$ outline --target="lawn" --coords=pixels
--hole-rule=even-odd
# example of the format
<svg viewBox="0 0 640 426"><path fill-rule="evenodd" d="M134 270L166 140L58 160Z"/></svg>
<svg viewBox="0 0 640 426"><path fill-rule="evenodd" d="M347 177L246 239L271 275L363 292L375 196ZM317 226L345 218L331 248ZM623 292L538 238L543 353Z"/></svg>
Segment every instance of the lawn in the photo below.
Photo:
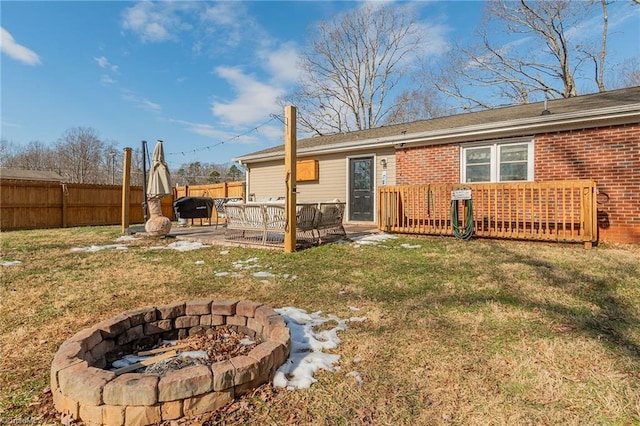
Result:
<svg viewBox="0 0 640 426"><path fill-rule="evenodd" d="M640 424L640 246L606 246L586 251L579 245L480 240L464 242L449 238L398 238L371 245L337 243L289 254L274 251L214 246L186 252L150 248L170 244L173 239L127 241L128 250L75 251L71 248L113 244L120 233L117 227L2 232L0 262L21 261L10 266L0 266L0 424L27 419L40 423L56 424L47 390L51 359L61 343L80 330L128 309L200 298L252 299L276 308L290 306L340 317L367 316L365 322L353 322L339 335L342 341L333 352L340 355L340 368L336 373L320 372L310 389L290 391L264 386L211 418L206 424L406 425L411 424ZM256 271L269 271L273 277L255 277L246 269L241 278L219 273L236 271L233 264L256 257ZM362 377L362 385L354 378L354 370Z"/></svg>

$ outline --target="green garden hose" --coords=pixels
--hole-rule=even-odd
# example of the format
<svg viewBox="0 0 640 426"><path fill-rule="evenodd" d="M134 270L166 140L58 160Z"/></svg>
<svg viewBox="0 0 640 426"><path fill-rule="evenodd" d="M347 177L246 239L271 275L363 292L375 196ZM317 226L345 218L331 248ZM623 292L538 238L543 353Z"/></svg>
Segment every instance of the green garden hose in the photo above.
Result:
<svg viewBox="0 0 640 426"><path fill-rule="evenodd" d="M464 229L461 233L460 227L458 225L458 214L457 201L452 199L451 203L451 220L453 232L454 236L459 239L466 240L470 239L473 234L474 229L473 216L473 203L472 199L466 200L465 201L467 208L467 214Z"/></svg>

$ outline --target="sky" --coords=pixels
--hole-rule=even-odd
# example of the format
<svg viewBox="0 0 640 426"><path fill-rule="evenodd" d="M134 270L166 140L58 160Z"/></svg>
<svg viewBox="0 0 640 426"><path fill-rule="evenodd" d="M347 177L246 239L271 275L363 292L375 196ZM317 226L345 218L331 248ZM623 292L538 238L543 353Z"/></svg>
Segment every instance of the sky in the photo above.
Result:
<svg viewBox="0 0 640 426"><path fill-rule="evenodd" d="M164 140L165 158L171 171L191 162L227 164L235 157L283 144L284 126L281 119L284 112L277 99L290 91L299 75L297 56L312 33L310 29L314 23L362 6L362 1L226 1L222 2L46 1L4 1L0 3L1 41L0 70L1 76L0 99L1 137L18 146L24 146L33 141L54 145L69 128L82 127L94 128L101 139L121 150L127 147L139 148L142 140L147 140L151 151L157 139ZM435 60L454 42L465 42L480 21L483 1L414 1L429 41L424 52ZM630 7L631 0L623 0L610 6L609 52L617 59L640 56L640 6Z"/></svg>

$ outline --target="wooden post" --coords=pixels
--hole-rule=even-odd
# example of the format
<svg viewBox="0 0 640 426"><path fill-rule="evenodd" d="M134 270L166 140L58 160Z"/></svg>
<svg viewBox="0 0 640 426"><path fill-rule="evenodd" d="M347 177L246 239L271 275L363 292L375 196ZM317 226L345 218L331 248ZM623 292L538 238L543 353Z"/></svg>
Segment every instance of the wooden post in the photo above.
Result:
<svg viewBox="0 0 640 426"><path fill-rule="evenodd" d="M129 226L130 216L130 174L131 158L132 148L125 148L124 151L123 170L122 193L122 225L121 232L124 234Z"/></svg>
<svg viewBox="0 0 640 426"><path fill-rule="evenodd" d="M61 184L62 196L62 228L66 228L68 225L68 188L66 184Z"/></svg>
<svg viewBox="0 0 640 426"><path fill-rule="evenodd" d="M287 227L285 227L284 248L284 253L291 253L295 251L296 247L296 226L297 222L296 217L296 146L297 142L296 135L296 107L288 105L285 109L285 168L286 198L285 206Z"/></svg>

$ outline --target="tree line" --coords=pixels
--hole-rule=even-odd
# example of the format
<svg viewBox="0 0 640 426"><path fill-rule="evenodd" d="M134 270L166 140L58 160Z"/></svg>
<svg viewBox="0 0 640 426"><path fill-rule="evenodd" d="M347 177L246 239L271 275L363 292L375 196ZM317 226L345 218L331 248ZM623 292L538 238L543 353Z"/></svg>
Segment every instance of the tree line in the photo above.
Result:
<svg viewBox="0 0 640 426"><path fill-rule="evenodd" d="M67 130L55 143L50 145L39 141L33 141L25 146L18 146L5 139L0 140L0 167L30 170L52 171L60 174L65 182L95 184L121 184L122 178L123 152L118 150L114 141L101 139L95 129L86 127L76 127ZM234 165L195 162L181 165L177 170L171 171L173 183L180 186L243 180L243 172ZM135 186L143 186L143 157L142 148L132 149L131 168L131 184ZM146 164L150 164L149 152Z"/></svg>

